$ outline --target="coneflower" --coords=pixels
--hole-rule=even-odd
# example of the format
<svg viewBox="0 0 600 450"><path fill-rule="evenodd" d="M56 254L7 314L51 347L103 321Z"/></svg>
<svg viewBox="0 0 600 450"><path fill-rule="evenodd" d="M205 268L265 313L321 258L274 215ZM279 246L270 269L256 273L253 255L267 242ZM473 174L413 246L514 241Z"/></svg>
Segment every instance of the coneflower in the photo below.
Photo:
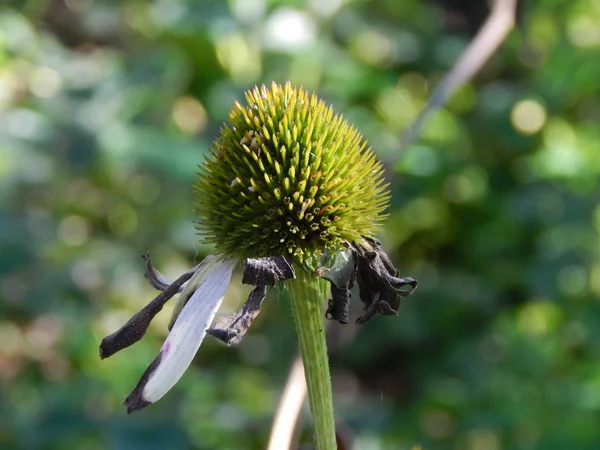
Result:
<svg viewBox="0 0 600 450"><path fill-rule="evenodd" d="M101 357L107 357L139 340L153 317L170 297L181 291L171 322L171 330L157 357L150 365L133 391L124 402L130 412L156 402L176 383L190 364L206 333L230 345L239 342L257 315L269 288L282 282L288 286L304 365L318 449L336 449L329 369L326 351L322 307L329 283L331 294L325 317L347 324L350 291L356 282L365 312L356 322L365 323L376 315L397 314L401 297L410 295L417 286L416 279L401 277L374 237L389 201L389 194L381 165L361 134L315 95L287 83L283 86L273 83L270 88L263 85L246 93L246 104L235 103L206 161L201 164L195 189L196 209L199 219L197 227L206 242L214 245L215 253L171 284L147 262L147 279L163 292L119 330L103 340L100 349ZM243 261L243 282L254 286L246 303L233 316L220 319L210 328L211 323L227 289L233 268Z"/></svg>

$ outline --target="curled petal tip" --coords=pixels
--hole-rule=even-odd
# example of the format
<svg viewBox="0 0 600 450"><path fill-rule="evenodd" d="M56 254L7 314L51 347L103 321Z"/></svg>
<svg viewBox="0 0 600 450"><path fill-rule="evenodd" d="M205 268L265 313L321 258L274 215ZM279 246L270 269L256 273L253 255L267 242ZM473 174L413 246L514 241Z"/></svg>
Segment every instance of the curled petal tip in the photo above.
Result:
<svg viewBox="0 0 600 450"><path fill-rule="evenodd" d="M144 388L152 374L153 374L161 362L162 351L153 361L146 370L136 386L129 396L125 399L123 403L127 408L127 413L130 414L135 411L142 409L150 405L152 402L144 398Z"/></svg>
<svg viewBox="0 0 600 450"><path fill-rule="evenodd" d="M354 246L349 250L340 252L333 267L322 269L319 275L331 282L332 298L329 302L326 317L344 323L348 323L348 306L350 298L350 292L356 280L358 283L359 295L364 307L365 314L357 319L356 324L364 324L377 315L397 315L400 307L401 298L412 295L419 283L412 277L398 277L398 272L387 255L381 248L379 242L373 239L365 238L364 244ZM411 290L401 289L406 286L410 286Z"/></svg>
<svg viewBox="0 0 600 450"><path fill-rule="evenodd" d="M220 318L212 328L206 332L228 345L238 344L260 312L262 302L266 296L267 290L266 286L256 286L250 294L244 305L235 313L229 317Z"/></svg>
<svg viewBox="0 0 600 450"><path fill-rule="evenodd" d="M233 344L237 344L241 341L240 330L236 329L209 328L206 333L208 334L224 343L229 346Z"/></svg>

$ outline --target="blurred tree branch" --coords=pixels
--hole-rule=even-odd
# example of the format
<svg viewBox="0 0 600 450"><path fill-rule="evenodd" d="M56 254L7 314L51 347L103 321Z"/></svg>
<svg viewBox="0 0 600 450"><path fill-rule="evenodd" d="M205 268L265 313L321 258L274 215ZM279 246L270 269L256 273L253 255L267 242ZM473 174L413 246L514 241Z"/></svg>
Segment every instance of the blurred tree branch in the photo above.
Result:
<svg viewBox="0 0 600 450"><path fill-rule="evenodd" d="M402 137L400 145L400 152L408 146L419 136L422 127L429 114L441 107L459 88L473 78L480 70L502 43L514 26L516 14L517 0L493 0L490 13L479 31L464 51L449 73L443 79L432 94L429 100L417 117L407 129Z"/></svg>

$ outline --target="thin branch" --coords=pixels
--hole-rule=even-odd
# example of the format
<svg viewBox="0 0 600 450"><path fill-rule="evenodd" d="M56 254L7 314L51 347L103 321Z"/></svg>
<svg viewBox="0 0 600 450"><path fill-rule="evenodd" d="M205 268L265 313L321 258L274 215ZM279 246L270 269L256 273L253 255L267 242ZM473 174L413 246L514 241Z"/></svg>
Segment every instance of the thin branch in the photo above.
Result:
<svg viewBox="0 0 600 450"><path fill-rule="evenodd" d="M400 149L402 151L419 136L422 127L429 114L441 107L461 86L473 78L503 42L508 34L514 26L517 0L494 0L490 14L480 30L462 54L452 69L444 78L432 94L428 102L401 138Z"/></svg>

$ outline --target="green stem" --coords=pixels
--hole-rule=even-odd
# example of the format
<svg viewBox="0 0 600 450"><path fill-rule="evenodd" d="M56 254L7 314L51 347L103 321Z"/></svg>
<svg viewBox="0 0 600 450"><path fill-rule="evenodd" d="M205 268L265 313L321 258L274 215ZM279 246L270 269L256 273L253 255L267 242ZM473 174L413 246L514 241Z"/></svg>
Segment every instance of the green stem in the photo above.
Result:
<svg viewBox="0 0 600 450"><path fill-rule="evenodd" d="M299 268L296 280L290 280L287 284L290 291L292 310L295 317L297 331L307 386L310 408L313 419L317 450L337 450L330 374L324 329L322 304L326 297L326 281Z"/></svg>

